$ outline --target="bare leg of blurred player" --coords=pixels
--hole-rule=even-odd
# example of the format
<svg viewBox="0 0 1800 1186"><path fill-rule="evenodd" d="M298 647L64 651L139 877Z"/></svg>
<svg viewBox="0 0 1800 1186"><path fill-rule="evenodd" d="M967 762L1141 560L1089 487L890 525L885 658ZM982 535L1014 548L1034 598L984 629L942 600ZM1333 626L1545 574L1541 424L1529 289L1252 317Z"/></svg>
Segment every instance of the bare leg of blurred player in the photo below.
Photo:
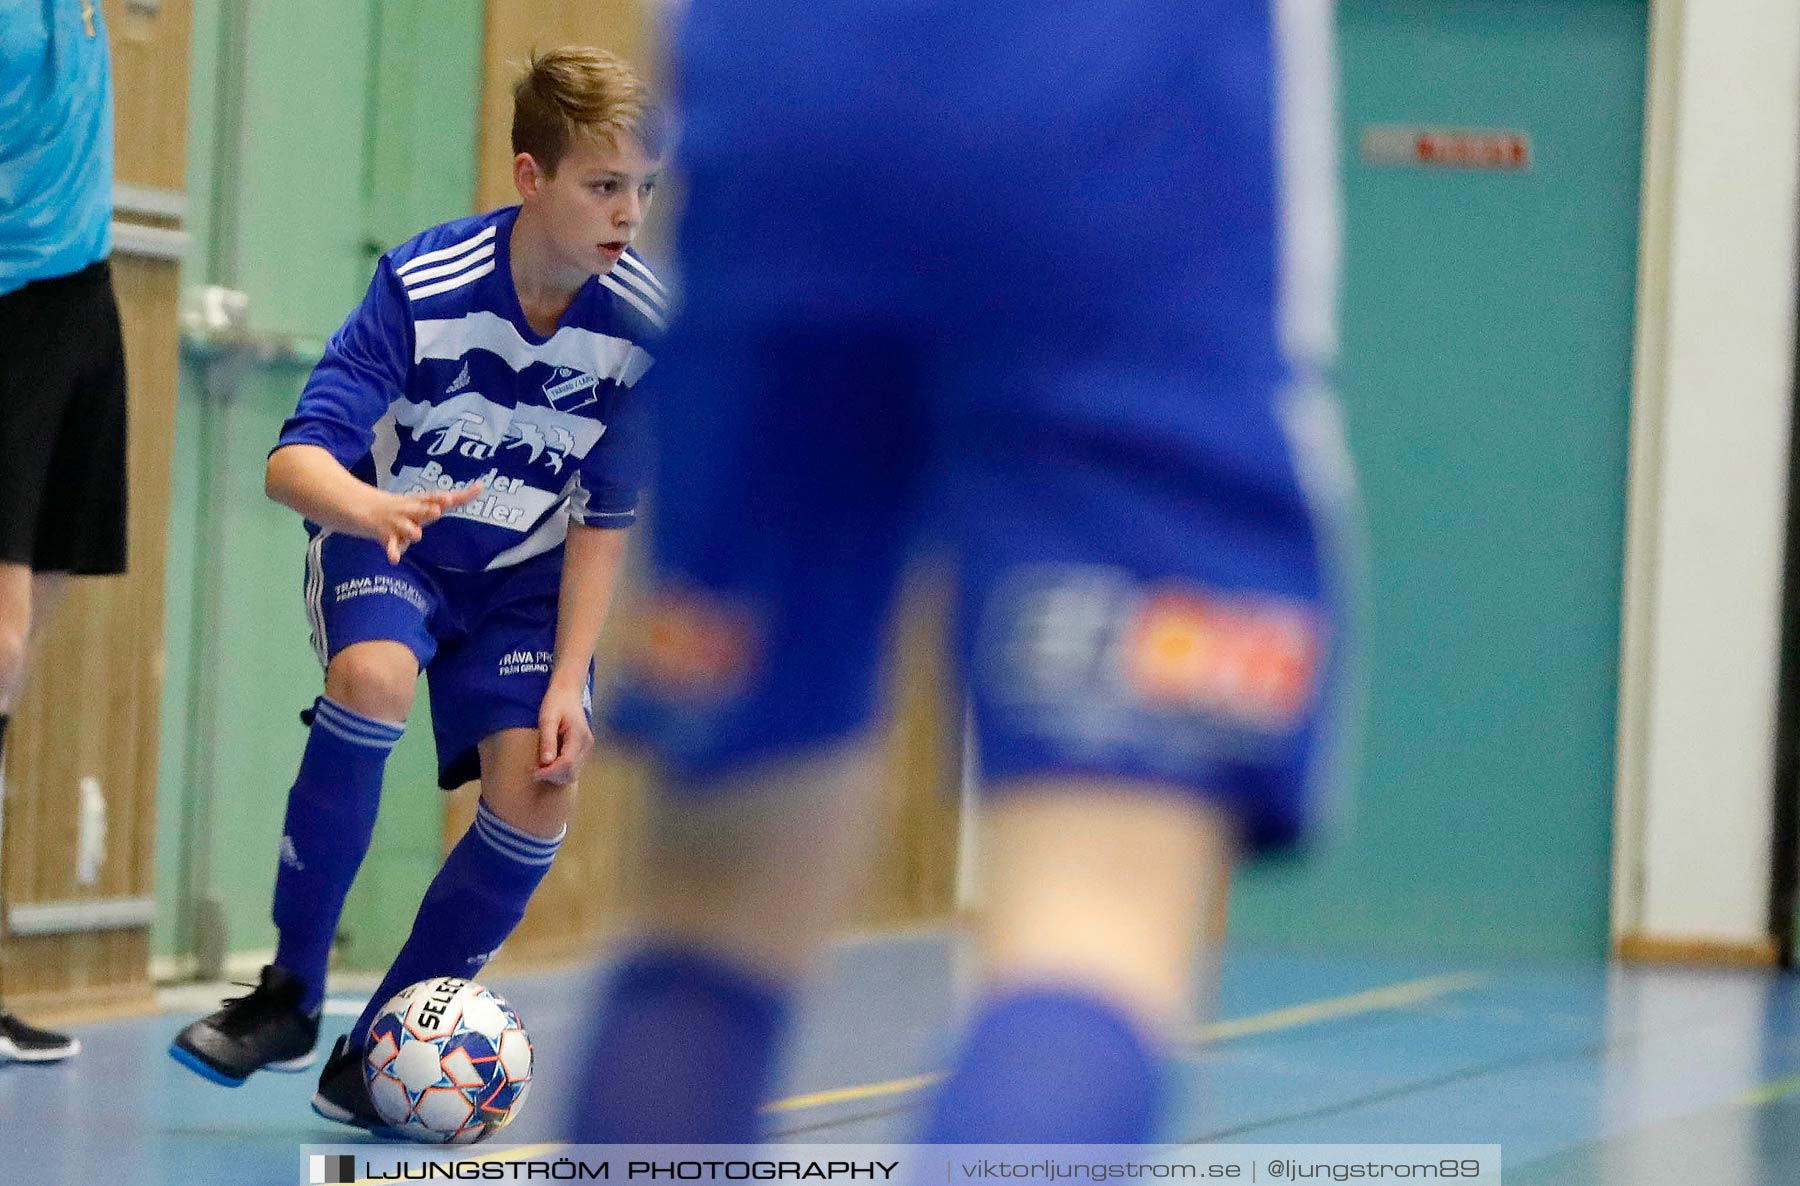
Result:
<svg viewBox="0 0 1800 1186"><path fill-rule="evenodd" d="M604 1019L590 1059L575 1136L585 1142L660 1141L744 1142L758 1139L758 1111L773 1081L776 1050L785 1031L793 994L839 920L859 871L866 867L875 821L878 786L871 747L859 742L812 759L768 762L708 785L653 797L637 933L608 979Z"/></svg>
<svg viewBox="0 0 1800 1186"><path fill-rule="evenodd" d="M65 573L34 573L25 565L0 563L0 763L3 759L6 728L24 683L34 642L60 599L68 581ZM0 1007L0 1061L57 1061L79 1053L79 1043L68 1036L30 1026Z"/></svg>
<svg viewBox="0 0 1800 1186"><path fill-rule="evenodd" d="M970 1036L932 1124L934 1140L1058 1139L1105 1141L1137 1139L1156 1107L1156 1054L1176 1027L1191 1017L1197 955L1210 887L1220 884L1235 844L1228 819L1189 793L1142 785L1070 781L1008 787L982 822L984 904L978 925L985 986ZM842 916L874 834L876 786L869 748L857 745L820 760L774 763L729 782L660 796L653 820L640 938L613 977L595 1065L607 1070L590 1080L587 1141L750 1140L758 1135L757 1109L772 1085L774 1057L794 991ZM988 1082L999 1072L1034 1084L1029 1110L993 1093ZM1030 1049L1033 1065L993 1068L993 1058ZM707 1065L691 1067L664 1045L673 1033L685 1035L678 1048ZM968 1108L967 1076L981 1080L980 1111ZM1056 1084L1054 1113L1044 1107L1044 1083ZM1019 1027L1042 1030L1043 1041L1019 1041Z"/></svg>
<svg viewBox="0 0 1800 1186"><path fill-rule="evenodd" d="M981 821L981 906L977 922L984 987L950 1078L940 1092L924 1139L937 1143L1067 1140L1113 1144L1143 1139L1153 1126L1162 1092L1159 1069L1166 1044L1195 1011L1201 945L1223 938L1204 932L1236 849L1235 826L1222 811L1189 792L1147 784L1072 779L1014 784L994 799Z"/></svg>

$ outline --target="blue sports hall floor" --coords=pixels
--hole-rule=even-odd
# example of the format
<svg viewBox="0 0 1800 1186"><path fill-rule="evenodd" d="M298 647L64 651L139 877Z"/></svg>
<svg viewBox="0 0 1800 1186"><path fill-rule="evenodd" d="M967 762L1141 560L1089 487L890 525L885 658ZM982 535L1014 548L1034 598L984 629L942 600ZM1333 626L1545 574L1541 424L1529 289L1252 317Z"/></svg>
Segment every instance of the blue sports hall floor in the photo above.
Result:
<svg viewBox="0 0 1800 1186"><path fill-rule="evenodd" d="M1215 1022L1196 1028L1181 1056L1170 1143L1499 1143L1509 1186L1735 1186L1800 1183L1800 977L1766 972L1715 972L1592 964L1493 964L1247 950L1229 954ZM76 1027L85 1051L64 1065L0 1065L0 1182L25 1186L234 1186L299 1182L300 1146L360 1139L309 1112L313 1074L260 1074L236 1091L207 1084L166 1057L172 1032L211 1006L212 990L166 992L162 1015ZM780 1140L810 1142L908 1141L952 1020L958 966L944 934L925 930L844 943L802 1020L800 1044L770 1121ZM505 1134L508 1144L553 1141L560 1100L585 1017L591 973L563 973L487 980L525 1017L539 1056L529 1107ZM361 1002L345 994L328 1003L327 1034L347 1025Z"/></svg>

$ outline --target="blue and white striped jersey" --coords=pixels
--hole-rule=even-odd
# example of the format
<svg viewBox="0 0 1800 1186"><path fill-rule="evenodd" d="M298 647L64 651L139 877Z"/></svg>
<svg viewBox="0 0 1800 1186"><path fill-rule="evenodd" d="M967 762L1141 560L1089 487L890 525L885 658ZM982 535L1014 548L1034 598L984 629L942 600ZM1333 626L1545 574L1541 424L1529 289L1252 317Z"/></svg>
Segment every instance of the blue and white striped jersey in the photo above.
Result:
<svg viewBox="0 0 1800 1186"><path fill-rule="evenodd" d="M531 330L510 279L509 238L518 206L432 227L382 257L365 299L332 338L276 445L303 444L322 446L349 469L382 489L400 493L483 482L482 495L429 528L407 557L428 567L465 571L499 569L560 547L570 520L593 527L624 527L635 521L638 490L646 478L649 445L643 394L634 389L653 361L647 349L664 328L668 294L646 264L629 250L609 274L589 279L548 339Z"/></svg>

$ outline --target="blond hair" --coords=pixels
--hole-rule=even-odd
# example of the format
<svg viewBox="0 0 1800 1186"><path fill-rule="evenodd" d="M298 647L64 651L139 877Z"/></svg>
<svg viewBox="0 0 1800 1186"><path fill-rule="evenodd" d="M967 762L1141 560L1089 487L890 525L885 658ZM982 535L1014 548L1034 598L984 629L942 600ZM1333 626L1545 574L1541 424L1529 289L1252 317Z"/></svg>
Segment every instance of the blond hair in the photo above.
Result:
<svg viewBox="0 0 1800 1186"><path fill-rule="evenodd" d="M650 156L661 156L664 138L662 113L641 76L623 59L607 51L587 46L568 46L533 52L525 71L514 86L513 153L529 153L546 172L553 174L579 136L616 146L622 133L636 138Z"/></svg>

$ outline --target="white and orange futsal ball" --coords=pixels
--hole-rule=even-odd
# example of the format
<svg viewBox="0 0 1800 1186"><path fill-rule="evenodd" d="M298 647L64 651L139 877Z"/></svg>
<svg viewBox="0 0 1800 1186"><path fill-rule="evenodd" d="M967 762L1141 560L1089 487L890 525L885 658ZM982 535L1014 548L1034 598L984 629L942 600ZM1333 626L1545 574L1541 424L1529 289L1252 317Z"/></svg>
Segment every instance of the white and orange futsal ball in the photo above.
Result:
<svg viewBox="0 0 1800 1186"><path fill-rule="evenodd" d="M411 985L389 1000L371 1027L364 1063L365 1080L376 1110L394 1131L422 1142L467 1143L485 1139L505 1127L517 1114L528 1092L534 1050L518 1016L500 997L476 983L455 977L440 977Z"/></svg>

